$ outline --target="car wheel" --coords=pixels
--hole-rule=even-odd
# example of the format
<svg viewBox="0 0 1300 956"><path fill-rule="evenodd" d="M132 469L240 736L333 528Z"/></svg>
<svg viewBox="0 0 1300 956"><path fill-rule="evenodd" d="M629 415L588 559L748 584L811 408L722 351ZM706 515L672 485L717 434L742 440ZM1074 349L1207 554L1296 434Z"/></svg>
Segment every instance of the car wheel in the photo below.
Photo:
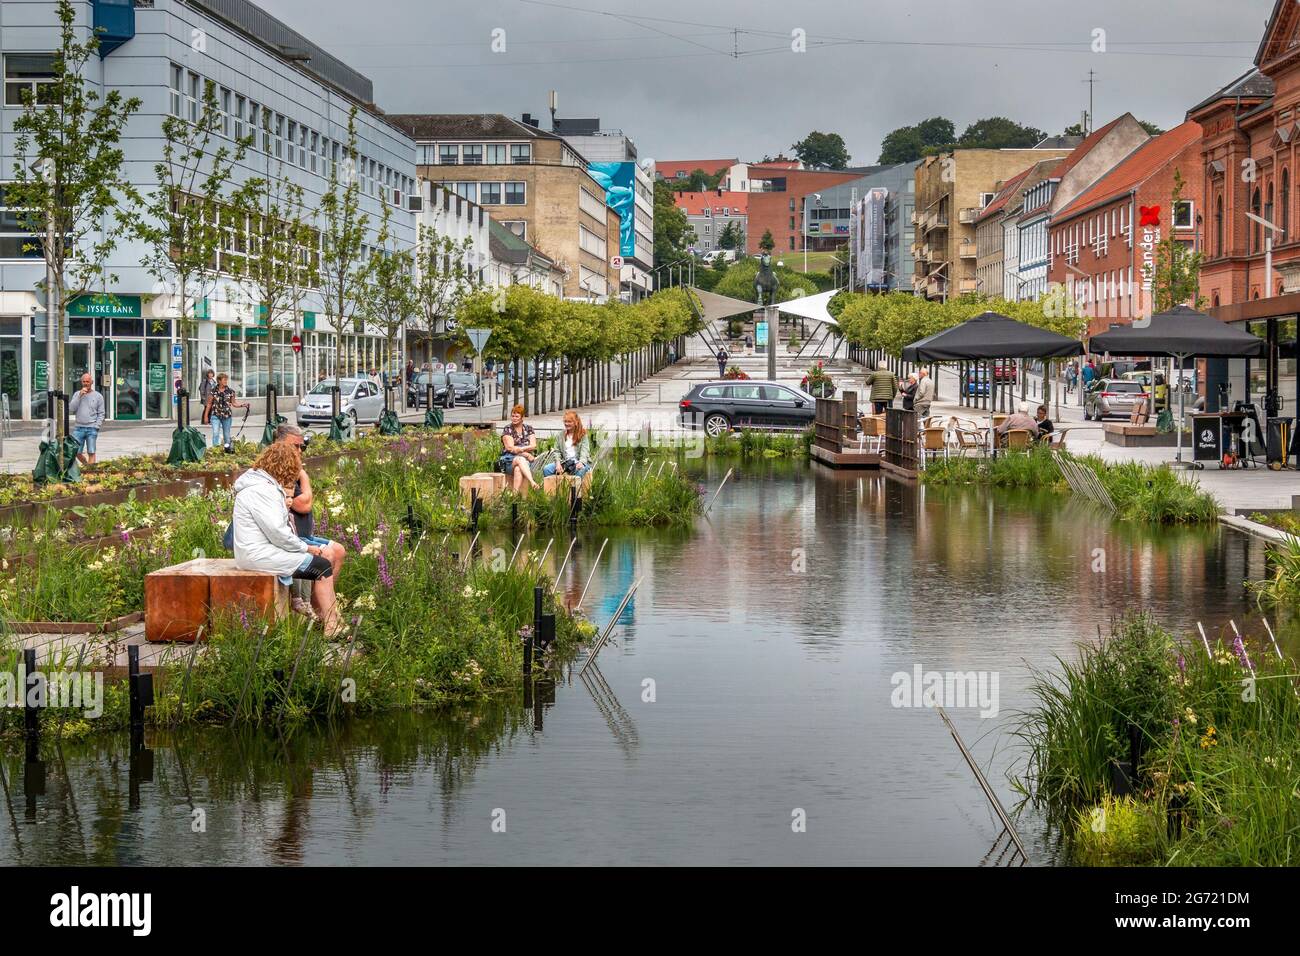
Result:
<svg viewBox="0 0 1300 956"><path fill-rule="evenodd" d="M705 417L704 426L707 435L711 437L718 437L727 433L730 429L730 423L727 417L720 413L711 413Z"/></svg>

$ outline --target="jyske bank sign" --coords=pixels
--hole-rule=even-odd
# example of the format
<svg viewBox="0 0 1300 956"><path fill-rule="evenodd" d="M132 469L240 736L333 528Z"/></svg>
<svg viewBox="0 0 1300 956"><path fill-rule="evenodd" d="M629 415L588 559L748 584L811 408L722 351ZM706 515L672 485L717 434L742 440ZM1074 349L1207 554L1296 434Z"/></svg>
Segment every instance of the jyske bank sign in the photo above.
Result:
<svg viewBox="0 0 1300 956"><path fill-rule="evenodd" d="M68 304L67 314L72 317L107 317L138 318L142 316L140 295L119 295L115 296L99 295L81 295Z"/></svg>

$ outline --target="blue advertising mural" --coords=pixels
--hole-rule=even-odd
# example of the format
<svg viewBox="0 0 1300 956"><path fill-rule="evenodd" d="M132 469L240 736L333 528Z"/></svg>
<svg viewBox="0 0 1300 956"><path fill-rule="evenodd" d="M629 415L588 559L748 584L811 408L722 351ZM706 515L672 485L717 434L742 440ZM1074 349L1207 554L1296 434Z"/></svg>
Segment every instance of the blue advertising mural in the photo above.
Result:
<svg viewBox="0 0 1300 956"><path fill-rule="evenodd" d="M589 165L588 172L606 191L606 204L617 212L620 218L620 231L619 254L624 257L633 257L635 250L635 193L634 188L635 162L597 162Z"/></svg>

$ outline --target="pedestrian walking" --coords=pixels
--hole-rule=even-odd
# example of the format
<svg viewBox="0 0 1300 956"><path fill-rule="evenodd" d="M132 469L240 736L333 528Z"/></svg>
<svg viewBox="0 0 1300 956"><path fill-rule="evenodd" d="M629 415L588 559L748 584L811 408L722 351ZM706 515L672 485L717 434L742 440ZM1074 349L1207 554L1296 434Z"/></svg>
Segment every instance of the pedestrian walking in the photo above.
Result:
<svg viewBox="0 0 1300 956"><path fill-rule="evenodd" d="M725 377L726 366L728 358L728 354L725 349L720 347L715 357L717 362L719 378Z"/></svg>
<svg viewBox="0 0 1300 956"><path fill-rule="evenodd" d="M228 374L223 372L216 376L216 385L206 402L202 422L211 424L212 434L212 447L224 446L228 452L233 450L232 425L232 409L249 407L248 403L239 401L233 389L228 386Z"/></svg>
<svg viewBox="0 0 1300 956"><path fill-rule="evenodd" d="M201 404L205 406L210 395L216 385L215 370L209 368L205 372L199 388L199 396Z"/></svg>
<svg viewBox="0 0 1300 956"><path fill-rule="evenodd" d="M887 362L880 360L876 370L866 375L865 386L870 389L870 398L875 415L883 414L888 407L893 403L898 391L898 385L897 378L889 368Z"/></svg>
<svg viewBox="0 0 1300 956"><path fill-rule="evenodd" d="M78 445L77 458L83 464L95 464L97 437L105 418L105 404L102 394L94 390L92 375L88 372L81 376L81 388L70 399L68 409L75 417L75 426L72 434Z"/></svg>
<svg viewBox="0 0 1300 956"><path fill-rule="evenodd" d="M1082 370L1082 375L1083 389L1086 393L1096 376L1096 367L1090 359Z"/></svg>

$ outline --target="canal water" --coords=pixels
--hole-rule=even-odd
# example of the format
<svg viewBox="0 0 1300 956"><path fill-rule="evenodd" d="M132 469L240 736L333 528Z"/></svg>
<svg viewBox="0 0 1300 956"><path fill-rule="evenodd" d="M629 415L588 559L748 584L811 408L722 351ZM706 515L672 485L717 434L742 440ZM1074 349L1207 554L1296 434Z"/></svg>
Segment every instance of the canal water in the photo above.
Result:
<svg viewBox="0 0 1300 956"><path fill-rule="evenodd" d="M278 735L216 728L148 736L148 752L132 755L125 735L101 735L46 760L44 794L26 792L21 753L4 758L5 820L0 821L0 860L10 864L987 864L1001 828L936 710L899 704L915 670L984 674L984 706L952 707L951 716L1008 809L1017 801L1008 777L1025 764L1011 733L1032 674L1105 631L1116 616L1140 609L1181 630L1202 622L1212 637L1235 623L1263 636L1241 582L1264 573L1263 544L1230 530L1150 529L1112 523L1091 508L1056 496L973 489L926 488L877 475L771 461L742 466L693 530L612 532L592 575L604 533L584 534L560 586L575 601L591 576L587 606L603 626L633 581L641 583L594 667L579 677L583 656L529 703L514 698L439 713L401 714ZM1054 840L1028 812L1018 826L1035 864L1055 861ZM726 466L710 461L698 478L712 492ZM1282 638L1294 652L1300 643L1295 625L1282 622Z"/></svg>

